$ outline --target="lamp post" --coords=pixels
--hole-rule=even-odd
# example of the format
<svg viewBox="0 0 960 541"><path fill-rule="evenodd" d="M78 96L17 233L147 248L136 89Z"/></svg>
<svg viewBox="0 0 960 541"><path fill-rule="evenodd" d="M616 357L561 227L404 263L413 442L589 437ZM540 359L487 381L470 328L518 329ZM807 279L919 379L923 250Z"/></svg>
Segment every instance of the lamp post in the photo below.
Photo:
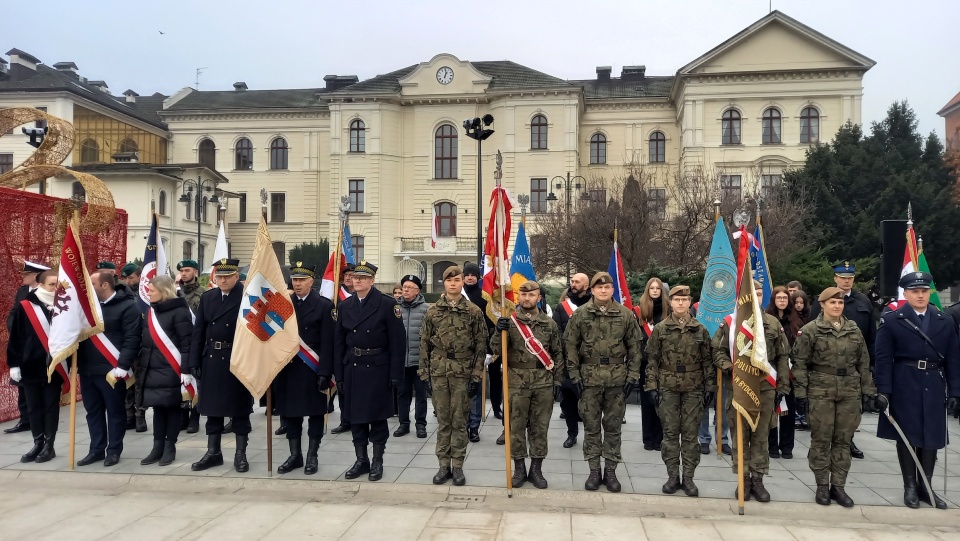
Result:
<svg viewBox="0 0 960 541"><path fill-rule="evenodd" d="M569 234L571 224L572 202L572 192L575 187L578 190L584 189L582 199L589 199L589 194L587 191L587 182L585 178L579 175L571 176L571 172L567 172L566 176L557 175L551 179L551 184L554 184L556 189L565 188L565 204L567 233ZM568 282L568 286L571 276L571 263L568 246L566 261L566 271ZM556 202L558 198L552 190L545 199L549 202Z"/></svg>
<svg viewBox="0 0 960 541"><path fill-rule="evenodd" d="M477 258L478 264L482 270L483 264L483 251L482 240L483 236L482 227L482 171L481 156L482 141L490 137L495 131L489 128L484 128L481 126L490 126L494 121L493 115L486 114L481 118L476 118L465 120L463 126L468 137L476 140L478 144L477 159L477 199L478 203L477 210Z"/></svg>
<svg viewBox="0 0 960 541"><path fill-rule="evenodd" d="M197 261L199 266L203 269L203 262L199 256L202 236L202 228L204 212L203 197L202 193L204 189L208 192L213 192L213 196L207 201L209 204L220 205L220 198L216 195L217 181L214 179L208 179L204 180L200 174L197 180L189 179L183 179L183 192L178 201L188 206L193 202L197 224ZM198 188L194 197L194 187Z"/></svg>

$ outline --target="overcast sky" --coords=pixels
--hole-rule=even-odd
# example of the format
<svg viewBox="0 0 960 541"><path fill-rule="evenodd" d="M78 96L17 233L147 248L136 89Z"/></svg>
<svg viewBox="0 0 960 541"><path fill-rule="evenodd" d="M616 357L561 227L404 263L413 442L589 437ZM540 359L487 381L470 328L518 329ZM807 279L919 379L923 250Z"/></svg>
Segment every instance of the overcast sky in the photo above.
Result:
<svg viewBox="0 0 960 541"><path fill-rule="evenodd" d="M205 68L200 78L200 90L230 90L234 81L245 81L251 89L322 87L324 74L355 74L363 79L425 61L444 51L465 60L510 60L564 79L594 78L596 65L612 65L616 75L623 65L645 64L649 75L668 75L769 13L768 0L715 0L503 1L465 2L436 0L339 2L324 0L171 0L156 2L54 0L43 3L9 0L3 3L2 53L16 46L50 65L60 61L75 61L84 77L105 80L115 96L130 88L143 95L159 91L167 95L194 83L196 68ZM960 13L959 0L772 0L773 7L878 62L864 78L863 118L866 124L882 118L891 101L907 98L917 113L921 134L934 130L943 138L943 120L935 113L960 90L960 34L955 29Z"/></svg>

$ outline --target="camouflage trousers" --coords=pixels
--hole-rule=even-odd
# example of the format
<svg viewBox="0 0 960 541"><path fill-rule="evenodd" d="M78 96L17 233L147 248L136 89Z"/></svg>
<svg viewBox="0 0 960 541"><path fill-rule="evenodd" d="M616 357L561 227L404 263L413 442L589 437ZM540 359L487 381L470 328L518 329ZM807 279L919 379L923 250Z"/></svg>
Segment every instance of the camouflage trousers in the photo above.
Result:
<svg viewBox="0 0 960 541"><path fill-rule="evenodd" d="M450 467L462 467L466 452L467 442L466 421L470 406L467 391L469 378L435 377L432 380L433 390L432 401L436 414L438 427L437 432L436 454L441 468Z"/></svg>
<svg viewBox="0 0 960 541"><path fill-rule="evenodd" d="M832 484L838 486L844 486L851 464L850 444L861 419L861 400L857 397L832 399L812 398L808 402L807 420L810 426L811 443L808 455L808 462L818 485Z"/></svg>
<svg viewBox="0 0 960 541"><path fill-rule="evenodd" d="M703 409L703 399L704 393L700 391L693 392L661 391L661 398L658 411L663 429L663 437L661 454L669 477L679 476L682 462L683 477L692 478L701 458L698 436Z"/></svg>
<svg viewBox="0 0 960 541"><path fill-rule="evenodd" d="M584 388L579 404L579 410L584 427L583 454L591 469L599 469L601 456L609 463L618 463L622 462L621 453L621 431L622 423L625 412L625 399L621 386L604 387L599 385Z"/></svg>
<svg viewBox="0 0 960 541"><path fill-rule="evenodd" d="M511 455L512 459L535 458L545 458L548 450L547 438L548 430L554 402L553 391L552 387L536 388L518 388L510 387L509 392L509 402L511 433Z"/></svg>
<svg viewBox="0 0 960 541"><path fill-rule="evenodd" d="M742 425L744 444L744 462L746 471L752 474L765 475L769 472L769 450L768 445L771 419L774 415L776 390L764 382L764 387L760 393L760 415L757 429L751 432L749 424L743 421ZM738 473L737 452L739 442L736 432L736 416L740 413L732 406L728 412L728 425L731 429L731 441L733 452L732 469L734 473Z"/></svg>

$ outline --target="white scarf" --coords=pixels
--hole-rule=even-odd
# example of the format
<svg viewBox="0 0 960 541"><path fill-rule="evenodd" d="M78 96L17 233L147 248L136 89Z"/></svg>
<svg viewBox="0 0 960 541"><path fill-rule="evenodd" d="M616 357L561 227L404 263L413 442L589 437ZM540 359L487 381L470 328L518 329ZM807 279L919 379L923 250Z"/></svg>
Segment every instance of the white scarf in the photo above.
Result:
<svg viewBox="0 0 960 541"><path fill-rule="evenodd" d="M42 288L38 287L34 292L38 299L48 308L52 307L54 300L55 292L50 292Z"/></svg>

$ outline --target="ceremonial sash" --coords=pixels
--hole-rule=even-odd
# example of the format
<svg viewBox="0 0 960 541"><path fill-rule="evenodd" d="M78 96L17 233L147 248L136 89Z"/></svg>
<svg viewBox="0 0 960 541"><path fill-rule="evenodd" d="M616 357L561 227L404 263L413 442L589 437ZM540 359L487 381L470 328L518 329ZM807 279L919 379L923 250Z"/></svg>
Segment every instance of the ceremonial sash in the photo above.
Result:
<svg viewBox="0 0 960 541"><path fill-rule="evenodd" d="M511 317L524 340L525 348L532 354L537 357L543 366L548 370L552 370L554 366L552 359L549 354L545 349L543 345L534 335L529 326L521 322L514 313Z"/></svg>
<svg viewBox="0 0 960 541"><path fill-rule="evenodd" d="M345 300L352 295L351 294L346 290L344 286L340 286L339 296L339 300L341 301Z"/></svg>
<svg viewBox="0 0 960 541"><path fill-rule="evenodd" d="M317 373L319 368L319 357L317 353L304 342L301 337L299 341L299 346L298 357L315 373Z"/></svg>
<svg viewBox="0 0 960 541"><path fill-rule="evenodd" d="M48 339L50 327L50 322L46 320L46 316L41 307L27 300L22 300L21 304L36 334L40 340L45 350L49 355L49 350ZM55 368L56 372L59 373L63 381L61 392L61 396L69 394L70 390L69 365L63 359Z"/></svg>
<svg viewBox="0 0 960 541"><path fill-rule="evenodd" d="M572 301L568 296L561 304L562 308L569 318L572 314L577 310L578 306L572 302Z"/></svg>
<svg viewBox="0 0 960 541"><path fill-rule="evenodd" d="M119 350L109 339L104 333L100 333L89 338L97 349L108 361L114 368L118 367ZM128 386L136 383L131 371L128 371L128 374L121 379L127 382ZM117 378L113 376L112 372L108 372L106 376L106 381L114 388Z"/></svg>
<svg viewBox="0 0 960 541"><path fill-rule="evenodd" d="M155 311L152 307L149 312L148 323L149 331L154 344L173 369L177 376L181 377L181 367L182 359L179 351L173 342L160 325L156 315ZM184 401L189 401L196 404L197 396L197 390L194 385L181 385L181 395Z"/></svg>
<svg viewBox="0 0 960 541"><path fill-rule="evenodd" d="M647 321L642 323L642 328L648 338L652 335L653 329L654 328L651 322Z"/></svg>

